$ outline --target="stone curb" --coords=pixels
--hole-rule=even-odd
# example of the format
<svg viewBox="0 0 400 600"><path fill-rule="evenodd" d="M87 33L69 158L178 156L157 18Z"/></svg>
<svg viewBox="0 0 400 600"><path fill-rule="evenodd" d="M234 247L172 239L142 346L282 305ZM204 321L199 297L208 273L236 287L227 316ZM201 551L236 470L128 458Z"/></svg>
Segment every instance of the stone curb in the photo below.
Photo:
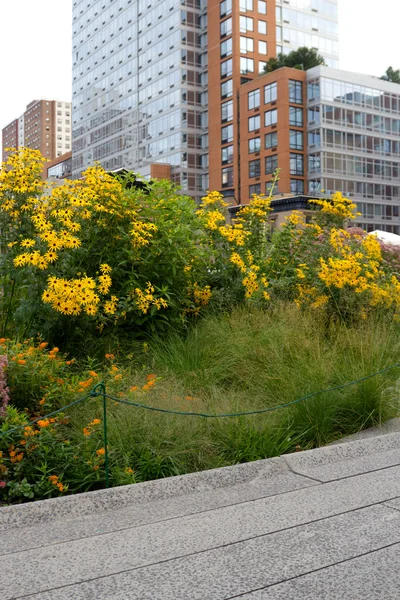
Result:
<svg viewBox="0 0 400 600"><path fill-rule="evenodd" d="M163 499L248 483L256 479L264 479L287 474L300 468L327 465L361 457L369 456L400 447L400 432L356 441L351 441L338 445L325 447L258 461L158 480L118 487L29 503L8 506L0 508L0 531L34 525L63 518L70 519L81 517L95 513L124 508L132 504L141 504Z"/></svg>

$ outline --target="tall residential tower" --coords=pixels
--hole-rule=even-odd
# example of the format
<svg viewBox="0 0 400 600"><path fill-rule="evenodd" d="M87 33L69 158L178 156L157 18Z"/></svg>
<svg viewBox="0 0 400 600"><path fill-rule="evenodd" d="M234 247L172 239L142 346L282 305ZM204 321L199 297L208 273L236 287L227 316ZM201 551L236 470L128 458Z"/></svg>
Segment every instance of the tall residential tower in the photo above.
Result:
<svg viewBox="0 0 400 600"><path fill-rule="evenodd" d="M226 189L227 195L236 193L233 187L238 186L239 128L239 94L241 86L259 76L267 60L281 51L285 53L302 45L318 48L330 66L337 66L337 0L207 0L82 0L74 0L73 9L73 171L75 177L96 160L109 170L124 167L149 175L151 162L171 164L173 179L188 193L199 199L207 188Z"/></svg>

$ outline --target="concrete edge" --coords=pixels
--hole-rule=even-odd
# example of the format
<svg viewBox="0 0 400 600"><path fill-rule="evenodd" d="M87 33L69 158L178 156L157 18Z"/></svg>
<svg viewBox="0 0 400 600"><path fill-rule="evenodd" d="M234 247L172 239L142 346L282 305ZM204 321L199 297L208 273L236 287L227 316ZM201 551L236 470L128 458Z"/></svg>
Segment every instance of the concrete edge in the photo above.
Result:
<svg viewBox="0 0 400 600"><path fill-rule="evenodd" d="M183 475L134 484L116 487L27 503L0 507L0 531L33 525L63 518L74 518L91 514L95 512L101 512L123 508L132 504L141 504L154 501L247 483L253 480L261 478L267 479L276 475L286 474L291 471L283 459L278 457Z"/></svg>
<svg viewBox="0 0 400 600"><path fill-rule="evenodd" d="M313 450L308 450L303 452L288 454L284 457L289 467L294 470L298 469L309 468L355 459L385 452L391 450L400 449L400 433L383 433L380 435L352 441L350 440L341 444L330 445Z"/></svg>
<svg viewBox="0 0 400 600"><path fill-rule="evenodd" d="M135 484L117 487L28 503L8 506L0 508L0 531L34 525L63 518L68 519L105 511L125 508L131 504L139 504L242 484L248 483L256 479L269 478L294 472L298 469L324 465L372 455L400 447L400 432L371 438L284 455L280 457L267 459L221 468Z"/></svg>

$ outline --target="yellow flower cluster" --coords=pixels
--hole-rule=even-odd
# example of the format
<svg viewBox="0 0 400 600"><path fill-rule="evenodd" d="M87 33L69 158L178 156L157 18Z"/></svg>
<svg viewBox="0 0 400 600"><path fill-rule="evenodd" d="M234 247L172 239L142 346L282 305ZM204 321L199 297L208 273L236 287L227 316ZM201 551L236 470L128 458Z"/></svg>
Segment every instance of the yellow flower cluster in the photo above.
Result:
<svg viewBox="0 0 400 600"><path fill-rule="evenodd" d="M245 219L257 219L263 221L267 219L268 215L271 211L271 197L266 197L262 195L254 195L248 205L244 206L238 213L238 221Z"/></svg>
<svg viewBox="0 0 400 600"><path fill-rule="evenodd" d="M299 308L303 305L307 305L313 308L319 308L324 306L329 302L329 297L324 294L320 294L319 290L314 286L309 286L302 284L298 284L297 287L298 295L294 302Z"/></svg>
<svg viewBox="0 0 400 600"><path fill-rule="evenodd" d="M26 148L22 148L18 150L7 148L7 152L13 151L3 165L0 171L0 203L2 210L6 211L11 217L16 218L20 216L21 205L18 196L24 196L23 200L24 204L27 202L33 204L35 199L44 191L44 184L41 177L43 165L45 160L41 155L39 151ZM26 202L25 197L25 196L35 196Z"/></svg>
<svg viewBox="0 0 400 600"><path fill-rule="evenodd" d="M153 223L146 223L142 221L137 218L137 213L134 213L135 218L132 222L131 237L132 235L132 244L135 249L140 248L149 244L151 239L153 236L152 234L157 232L158 230L157 226Z"/></svg>
<svg viewBox="0 0 400 600"><path fill-rule="evenodd" d="M226 225L219 227L219 232L228 242L233 243L238 246L244 246L246 241L251 234L249 231L246 231L241 223L239 223L232 226ZM215 227L209 227L212 229Z"/></svg>
<svg viewBox="0 0 400 600"><path fill-rule="evenodd" d="M310 202L320 207L321 212L325 214L339 217L345 220L352 220L356 218L356 213L354 212L356 208L356 204L349 199L344 197L340 192L336 192L338 193L333 194L331 200L322 200L320 199L310 200Z"/></svg>
<svg viewBox="0 0 400 600"><path fill-rule="evenodd" d="M78 315L84 312L90 316L95 316L98 311L98 305L100 301L100 297L95 293L96 283L94 279L86 277L70 280L54 277L49 277L47 287L43 293L42 300L46 303L50 304L54 310L66 315Z"/></svg>
<svg viewBox="0 0 400 600"><path fill-rule="evenodd" d="M211 298L212 294L210 286L208 285L202 288L196 283L194 283L193 288L193 294L195 303L202 306L206 306L209 302Z"/></svg>
<svg viewBox="0 0 400 600"><path fill-rule="evenodd" d="M138 308L143 314L147 314L148 311L151 306L155 306L159 310L162 308L167 308L168 306L167 302L162 298L158 298L154 296L155 287L148 281L144 292L139 288L135 288L131 293L132 298L134 299Z"/></svg>

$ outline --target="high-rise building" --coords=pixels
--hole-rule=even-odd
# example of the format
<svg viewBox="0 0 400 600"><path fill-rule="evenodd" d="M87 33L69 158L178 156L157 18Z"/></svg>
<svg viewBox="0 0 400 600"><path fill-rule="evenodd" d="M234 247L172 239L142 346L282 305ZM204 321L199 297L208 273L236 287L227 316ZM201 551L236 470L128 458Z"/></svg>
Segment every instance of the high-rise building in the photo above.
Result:
<svg viewBox="0 0 400 600"><path fill-rule="evenodd" d="M73 171L76 177L88 166L99 160L106 169L128 168L150 176L150 163L166 163L172 166L172 178L186 191L199 196L205 186L204 176L206 169L204 145L207 131L206 110L206 57L204 35L206 28L206 16L205 3L195 0L117 0L111 2L104 0L75 0L73 6Z"/></svg>
<svg viewBox="0 0 400 600"><path fill-rule="evenodd" d="M199 198L207 188L222 189L229 195L239 194L239 95L242 84L253 80L262 73L268 59L280 52L286 53L303 45L317 48L331 66L337 66L337 0L280 0L136 0L74 0L73 9L73 170L75 178L88 166L98 160L107 169L128 168L149 176L150 163L166 163L171 165L172 178L188 193ZM234 189L223 188L222 178L227 179L227 164L232 168Z"/></svg>
<svg viewBox="0 0 400 600"><path fill-rule="evenodd" d="M43 100L33 100L27 107L23 115L13 121L2 130L2 136L3 162L7 157L6 148L18 148L23 146L39 150L47 160L51 160L71 150L72 145L71 136L72 121L71 112L72 106L70 102Z"/></svg>
<svg viewBox="0 0 400 600"><path fill-rule="evenodd" d="M354 199L361 214L357 223L367 230L380 229L400 234L400 85L369 76L321 67L317 67L307 72L308 158L308 191L314 195L327 194L337 190Z"/></svg>

